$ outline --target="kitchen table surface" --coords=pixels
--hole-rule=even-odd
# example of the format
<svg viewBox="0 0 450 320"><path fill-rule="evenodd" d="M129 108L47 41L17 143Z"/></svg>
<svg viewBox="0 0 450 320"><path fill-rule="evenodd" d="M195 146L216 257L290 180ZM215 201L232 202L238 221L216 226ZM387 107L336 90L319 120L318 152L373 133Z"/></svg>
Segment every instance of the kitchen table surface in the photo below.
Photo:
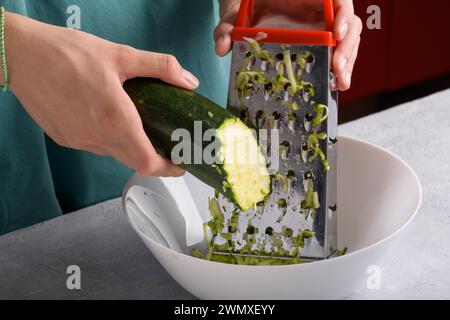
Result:
<svg viewBox="0 0 450 320"><path fill-rule="evenodd" d="M190 299L195 298L178 285L159 264L127 223L122 212L120 199L116 199L0 237L0 299ZM408 228L382 266L382 284L380 290L369 290L363 284L348 299L450 299L450 94L447 90L341 126L340 134L360 138L383 147L397 154L412 166L422 181L424 193L423 205L417 217ZM81 270L81 290L67 290L66 281L69 275L66 271L69 265L78 265Z"/></svg>

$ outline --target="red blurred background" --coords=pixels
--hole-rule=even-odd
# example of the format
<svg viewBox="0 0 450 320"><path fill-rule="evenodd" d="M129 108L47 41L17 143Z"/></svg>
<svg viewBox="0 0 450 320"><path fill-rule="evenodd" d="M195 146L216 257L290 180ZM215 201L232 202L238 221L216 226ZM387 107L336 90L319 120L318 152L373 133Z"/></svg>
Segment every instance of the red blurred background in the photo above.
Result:
<svg viewBox="0 0 450 320"><path fill-rule="evenodd" d="M357 14L363 21L365 27L362 36L360 52L353 76L352 89L348 92L341 94L341 104L345 113L345 106L360 101L367 101L372 97L378 97L382 94L399 90L437 79L436 89L442 87L443 82L449 83L445 75L450 75L450 0L354 0L355 9ZM369 16L367 8L372 5L378 5L381 9L381 17L382 21L381 30L369 30L366 26L366 22ZM406 90L404 95L408 96Z"/></svg>

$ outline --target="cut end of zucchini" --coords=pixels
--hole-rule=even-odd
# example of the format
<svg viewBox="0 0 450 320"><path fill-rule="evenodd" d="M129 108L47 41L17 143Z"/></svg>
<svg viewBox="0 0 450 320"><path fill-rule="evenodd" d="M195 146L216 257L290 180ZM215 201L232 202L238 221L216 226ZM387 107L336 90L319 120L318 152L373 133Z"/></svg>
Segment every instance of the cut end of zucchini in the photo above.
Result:
<svg viewBox="0 0 450 320"><path fill-rule="evenodd" d="M267 195L271 193L270 184L270 176L267 167L266 160L259 147L253 131L240 120L236 118L232 118L225 121L217 130L217 137L221 144L219 153L223 168L227 175L227 185L234 197L235 202L239 206L241 210L246 211L257 206L255 205L264 200Z"/></svg>
<svg viewBox="0 0 450 320"><path fill-rule="evenodd" d="M205 183L222 193L236 204L243 211L253 208L270 193L270 178L266 164L266 160L259 147L253 131L229 112L208 99L194 92L178 88L154 79L137 78L126 82L124 88L133 100L142 120L144 128L154 144L159 153L167 157L171 157L174 147L180 143L172 138L175 129L186 129L194 138L196 134L196 122L202 121L202 134L208 130L216 130L215 138L219 139L220 145L218 152L213 153L222 155L222 160L213 158L219 162L214 164L203 162L197 163L195 158L181 163L185 169ZM196 139L190 139L190 150L197 150Z"/></svg>

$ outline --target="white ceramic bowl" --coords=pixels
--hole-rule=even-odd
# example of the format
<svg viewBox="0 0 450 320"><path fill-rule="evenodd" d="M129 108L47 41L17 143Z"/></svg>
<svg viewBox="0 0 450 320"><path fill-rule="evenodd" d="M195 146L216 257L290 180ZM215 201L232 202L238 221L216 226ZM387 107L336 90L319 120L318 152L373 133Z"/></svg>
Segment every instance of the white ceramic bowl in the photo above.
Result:
<svg viewBox="0 0 450 320"><path fill-rule="evenodd" d="M419 179L409 166L399 158L386 150L356 139L342 137L339 139L338 168L339 248L349 247L348 254L338 258L302 265L256 267L223 264L201 260L174 251L156 242L134 223L130 223L149 249L162 265L180 285L197 297L204 299L337 299L344 298L366 282L368 266L381 264L402 231L414 217L421 204L422 191ZM191 176L187 176L185 180L201 212L207 212L207 198L213 194L212 190Z"/></svg>

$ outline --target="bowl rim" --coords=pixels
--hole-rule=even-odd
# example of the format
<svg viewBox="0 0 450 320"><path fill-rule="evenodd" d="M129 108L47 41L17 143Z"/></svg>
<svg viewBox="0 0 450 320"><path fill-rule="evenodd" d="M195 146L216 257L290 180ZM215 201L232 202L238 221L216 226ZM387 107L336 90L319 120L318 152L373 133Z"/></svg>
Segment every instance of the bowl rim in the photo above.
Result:
<svg viewBox="0 0 450 320"><path fill-rule="evenodd" d="M398 161L405 166L412 175L418 185L419 196L416 207L413 214L411 216L403 225L386 237L368 246L338 257L317 261L313 263L305 263L289 265L261 266L242 265L230 264L206 260L194 257L171 249L158 243L143 233L137 228L135 228L133 224L129 219L125 207L123 211L127 220L132 228L136 232L141 236L148 240L155 246L172 254L183 257L183 258L192 259L198 263L205 264L216 264L232 268L242 269L251 268L251 269L258 268L271 268L269 269L281 268L285 269L292 268L305 268L308 266L329 263L333 261L340 261L345 259L349 259L355 256L379 246L397 236L415 219L422 205L423 197L423 188L418 176L408 163L392 152L384 148L358 138L342 135L344 136L338 136L338 140L347 140L351 142L370 147L378 150L386 154L392 158ZM122 197L126 198L126 192Z"/></svg>

